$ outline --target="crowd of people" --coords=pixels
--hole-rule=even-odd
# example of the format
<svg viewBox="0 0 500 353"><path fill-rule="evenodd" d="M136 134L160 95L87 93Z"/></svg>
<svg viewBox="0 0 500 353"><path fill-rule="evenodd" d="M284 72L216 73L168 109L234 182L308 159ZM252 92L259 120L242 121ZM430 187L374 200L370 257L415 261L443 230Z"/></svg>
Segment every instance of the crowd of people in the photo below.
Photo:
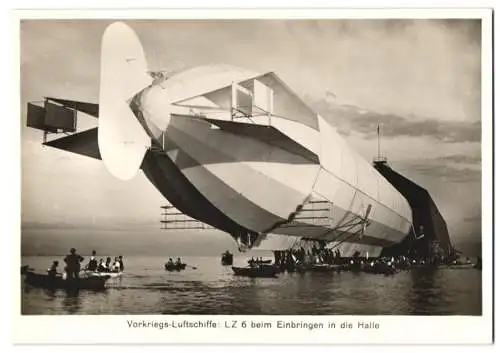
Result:
<svg viewBox="0 0 500 353"><path fill-rule="evenodd" d="M93 250L88 263L83 268L84 271L104 273L110 273L123 272L124 270L123 256L115 257L113 262L111 257L107 257L105 262L103 258L101 258L98 263L95 250ZM65 265L66 279L71 280L79 277L79 275L82 270L81 263L86 259L77 253L75 248L71 248L69 253L64 259ZM59 261L54 261L47 271L50 277L55 277L63 275L58 271Z"/></svg>
<svg viewBox="0 0 500 353"><path fill-rule="evenodd" d="M342 260L339 249L334 250L327 248L320 248L313 246L310 250L306 250L302 247L294 249L290 249L285 251L274 251L275 260L275 264L281 267L289 267L298 264L341 264Z"/></svg>
<svg viewBox="0 0 500 353"><path fill-rule="evenodd" d="M463 263L457 256L452 257L438 256L409 256L405 255L393 256L385 256L374 258L362 257L358 250L351 256L341 256L340 250L313 246L306 251L303 247L281 251L274 251L275 265L283 269L288 269L293 270L296 266L321 264L338 265L345 270L360 270L368 272L388 272L415 267L427 266L450 265L472 265L472 261L467 257ZM482 263L479 256L476 264L479 269Z"/></svg>

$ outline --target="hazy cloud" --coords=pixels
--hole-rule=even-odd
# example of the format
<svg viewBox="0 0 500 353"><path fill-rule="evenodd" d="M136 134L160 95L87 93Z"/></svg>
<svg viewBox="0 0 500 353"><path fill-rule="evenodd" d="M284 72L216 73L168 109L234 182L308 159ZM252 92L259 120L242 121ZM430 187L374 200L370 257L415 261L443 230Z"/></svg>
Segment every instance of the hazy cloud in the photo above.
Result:
<svg viewBox="0 0 500 353"><path fill-rule="evenodd" d="M481 156L479 155L475 156L467 155L452 155L448 156L443 156L438 158L438 160L445 162L449 162L465 164L481 164Z"/></svg>
<svg viewBox="0 0 500 353"><path fill-rule="evenodd" d="M474 122L456 121L449 121L429 119L423 119L416 117L404 117L394 114L385 114L364 110L356 106L350 105L336 105L329 103L330 95L325 99L311 103L314 109L318 110L323 117L332 124L338 127L341 134L348 135L353 130L362 134L369 138L373 138L377 136L377 127L380 123L381 129L381 134L385 137L391 138L404 136L407 137L428 137L439 141L448 143L465 142L481 142L481 123L478 121Z"/></svg>
<svg viewBox="0 0 500 353"><path fill-rule="evenodd" d="M76 221L72 222L58 221L45 222L33 221L24 221L22 225L23 231L40 230L62 230L71 231L77 229L99 230L102 231L108 230L113 231L135 231L153 229L157 229L159 228L157 223L153 223L149 220L140 219L136 220L127 220L127 219L118 221L115 219L107 219L103 221L102 219L98 219L93 221Z"/></svg>
<svg viewBox="0 0 500 353"><path fill-rule="evenodd" d="M440 179L447 182L463 183L474 182L479 182L481 178L481 171L469 168L465 168L461 169L452 167L448 165L436 165L416 164L411 166L411 170L415 172L436 178Z"/></svg>
<svg viewBox="0 0 500 353"><path fill-rule="evenodd" d="M480 207L476 212L471 215L464 217L463 221L467 223L471 223L475 224L479 223L480 224L482 217Z"/></svg>
<svg viewBox="0 0 500 353"><path fill-rule="evenodd" d="M473 155L451 155L434 158L425 158L411 161L401 162L404 167L403 168L412 174L417 173L423 176L426 176L437 181L443 182L464 183L479 183L481 180L481 172L480 157Z"/></svg>

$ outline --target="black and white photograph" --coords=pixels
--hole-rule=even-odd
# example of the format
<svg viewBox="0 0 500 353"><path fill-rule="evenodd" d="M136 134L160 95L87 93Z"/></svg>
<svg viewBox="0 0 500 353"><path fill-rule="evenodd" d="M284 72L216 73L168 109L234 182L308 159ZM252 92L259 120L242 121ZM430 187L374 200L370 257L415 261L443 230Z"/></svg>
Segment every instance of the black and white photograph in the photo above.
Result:
<svg viewBox="0 0 500 353"><path fill-rule="evenodd" d="M483 17L443 18L242 18L102 19L84 18L22 19L20 23L21 200L20 315L205 315L334 316L480 316L484 315L483 285L483 257L491 265L491 249L483 248L483 240L494 235L482 233L482 177L484 161L482 143L485 112L482 85L484 39Z"/></svg>

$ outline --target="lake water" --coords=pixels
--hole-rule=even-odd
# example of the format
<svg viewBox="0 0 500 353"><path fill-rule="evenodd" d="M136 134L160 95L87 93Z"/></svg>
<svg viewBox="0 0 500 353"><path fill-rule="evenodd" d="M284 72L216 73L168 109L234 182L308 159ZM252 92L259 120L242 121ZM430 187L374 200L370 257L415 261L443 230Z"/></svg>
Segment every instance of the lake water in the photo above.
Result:
<svg viewBox="0 0 500 353"><path fill-rule="evenodd" d="M166 258L146 256L125 257L125 272L122 278L108 280L109 288L103 292L81 291L77 294L69 294L64 291L51 292L21 284L22 314L34 315L41 314L103 314L107 315L128 314L211 314L228 315L232 314L255 315L478 315L482 313L482 292L481 271L473 269L446 269L430 270L416 269L400 272L391 276L348 272L332 273L279 274L278 278L250 278L234 276L230 266L221 266L220 257L182 257L189 267L183 272L166 272L163 267ZM63 260L57 257L22 257L22 265L29 265L39 271L45 271L53 260ZM247 258L239 256L235 258L235 266L245 266Z"/></svg>

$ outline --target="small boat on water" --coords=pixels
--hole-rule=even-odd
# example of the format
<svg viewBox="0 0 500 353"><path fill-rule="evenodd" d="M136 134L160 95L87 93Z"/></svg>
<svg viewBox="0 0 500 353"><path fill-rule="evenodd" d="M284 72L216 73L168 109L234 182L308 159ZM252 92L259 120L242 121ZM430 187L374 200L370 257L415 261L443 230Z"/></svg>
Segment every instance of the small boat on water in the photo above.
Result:
<svg viewBox="0 0 500 353"><path fill-rule="evenodd" d="M265 278L273 277L277 277L278 270L275 266L263 265L265 266L245 267L236 267L232 266L232 269L235 275L241 276L252 277L267 277Z"/></svg>
<svg viewBox="0 0 500 353"><path fill-rule="evenodd" d="M229 266L233 264L233 254L228 251L227 251L223 253L221 257L221 264L224 266Z"/></svg>
<svg viewBox="0 0 500 353"><path fill-rule="evenodd" d="M186 264L185 263L177 264L172 264L166 263L165 266L165 270L170 272L175 271L180 271L185 269L186 268Z"/></svg>
<svg viewBox="0 0 500 353"><path fill-rule="evenodd" d="M41 288L52 289L77 289L100 290L105 290L105 284L109 277L107 276L98 277L94 276L81 278L68 281L59 276L57 277L51 277L45 274L41 274L29 271L24 272L25 276L25 283L35 287Z"/></svg>

